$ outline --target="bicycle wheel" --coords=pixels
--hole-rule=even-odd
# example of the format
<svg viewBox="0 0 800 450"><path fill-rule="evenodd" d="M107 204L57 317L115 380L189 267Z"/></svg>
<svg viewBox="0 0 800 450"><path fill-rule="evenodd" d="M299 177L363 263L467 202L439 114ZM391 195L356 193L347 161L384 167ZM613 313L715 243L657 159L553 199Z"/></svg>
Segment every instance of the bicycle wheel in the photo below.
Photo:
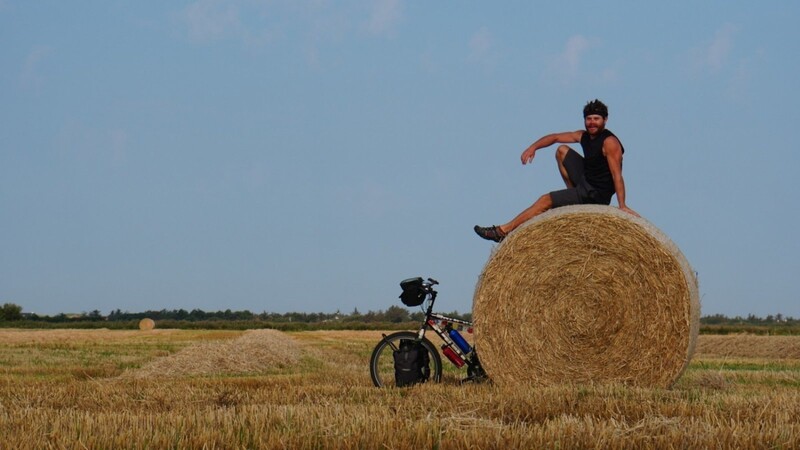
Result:
<svg viewBox="0 0 800 450"><path fill-rule="evenodd" d="M389 334L377 344L370 359L370 372L372 380L375 386L380 387L395 387L395 378L393 348L399 348L401 339L417 339L417 333L408 331L403 331ZM438 382L441 380L442 368L441 358L437 349L427 338L423 338L421 342L424 347L428 350L430 359L430 375L429 382Z"/></svg>

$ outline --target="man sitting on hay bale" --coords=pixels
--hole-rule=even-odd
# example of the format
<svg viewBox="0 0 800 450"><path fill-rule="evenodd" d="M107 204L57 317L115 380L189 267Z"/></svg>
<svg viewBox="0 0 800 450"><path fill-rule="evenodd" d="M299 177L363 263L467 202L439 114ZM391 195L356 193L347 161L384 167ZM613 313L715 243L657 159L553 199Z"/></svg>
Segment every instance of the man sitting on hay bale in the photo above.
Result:
<svg viewBox="0 0 800 450"><path fill-rule="evenodd" d="M524 165L532 162L536 151L554 144L580 143L583 150L583 157L567 145L561 145L557 148L556 157L561 175L568 189L543 194L537 201L506 224L488 227L475 226L474 230L480 237L497 242L502 241L506 235L530 219L552 208L576 204L600 204L609 205L612 196L616 194L620 209L638 216L636 212L627 207L625 200L625 186L622 174L622 163L624 148L616 136L605 128L609 111L605 105L597 99L586 104L583 111L585 130L549 134L537 140L522 153L521 160Z"/></svg>

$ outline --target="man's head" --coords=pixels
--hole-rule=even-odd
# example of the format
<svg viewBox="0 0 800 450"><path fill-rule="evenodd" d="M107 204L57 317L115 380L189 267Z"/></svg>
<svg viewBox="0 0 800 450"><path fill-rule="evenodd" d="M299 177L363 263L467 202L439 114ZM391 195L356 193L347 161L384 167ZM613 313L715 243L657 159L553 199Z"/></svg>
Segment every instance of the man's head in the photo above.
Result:
<svg viewBox="0 0 800 450"><path fill-rule="evenodd" d="M591 135L594 135L602 131L605 127L608 115L608 107L599 100L595 99L595 100L588 102L585 106L583 110L586 131Z"/></svg>
<svg viewBox="0 0 800 450"><path fill-rule="evenodd" d="M595 100L588 102L585 106L583 110L584 119L585 118L590 115L600 115L606 120L608 116L608 109L606 105L596 98Z"/></svg>

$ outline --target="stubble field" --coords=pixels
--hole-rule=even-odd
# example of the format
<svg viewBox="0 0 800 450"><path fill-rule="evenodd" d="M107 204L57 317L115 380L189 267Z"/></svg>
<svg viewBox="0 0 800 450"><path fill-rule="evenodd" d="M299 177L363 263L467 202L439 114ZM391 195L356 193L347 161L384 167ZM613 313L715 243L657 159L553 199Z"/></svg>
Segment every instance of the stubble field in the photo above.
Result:
<svg viewBox="0 0 800 450"><path fill-rule="evenodd" d="M271 331L218 331L0 330L0 449L89 448L621 448L800 448L800 337L738 336L700 336L697 353L689 368L672 389L647 389L616 385L593 385L509 388L489 384L459 385L460 372L447 371L442 383L403 389L376 389L370 383L367 362L380 331L325 331L290 333Z"/></svg>

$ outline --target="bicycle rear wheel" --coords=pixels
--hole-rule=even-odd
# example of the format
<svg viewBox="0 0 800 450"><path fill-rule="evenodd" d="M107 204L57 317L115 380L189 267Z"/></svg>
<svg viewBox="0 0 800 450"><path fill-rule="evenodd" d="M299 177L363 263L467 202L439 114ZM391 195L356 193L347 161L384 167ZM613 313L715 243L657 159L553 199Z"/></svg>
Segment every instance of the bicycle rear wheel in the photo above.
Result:
<svg viewBox="0 0 800 450"><path fill-rule="evenodd" d="M394 348L399 348L401 339L417 340L417 333L408 331L402 331L388 335L377 344L370 359L370 372L372 380L375 386L380 387L395 387L395 377L393 351ZM437 349L427 338L423 338L421 342L424 347L428 350L430 359L430 377L428 382L438 382L441 380L442 368L441 358Z"/></svg>

